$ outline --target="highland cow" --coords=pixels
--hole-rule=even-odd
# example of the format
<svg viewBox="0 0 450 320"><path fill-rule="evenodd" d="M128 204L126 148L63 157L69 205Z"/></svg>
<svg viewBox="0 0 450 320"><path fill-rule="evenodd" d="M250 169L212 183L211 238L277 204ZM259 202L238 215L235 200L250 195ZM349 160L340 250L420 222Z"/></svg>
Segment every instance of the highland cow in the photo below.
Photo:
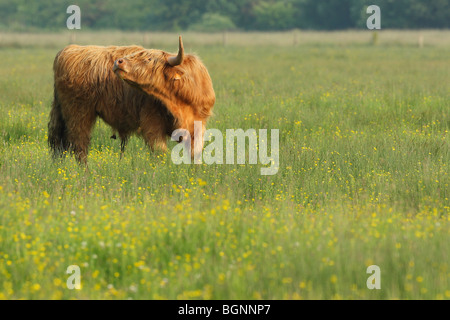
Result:
<svg viewBox="0 0 450 320"><path fill-rule="evenodd" d="M122 155L128 138L134 133L140 134L152 150L156 149L167 150L167 139L175 129L187 129L194 140L194 121L203 121L203 132L215 102L215 96L211 79L206 68L197 56L184 54L183 42L179 37L179 50L177 55L154 49L147 49L137 46L120 47L116 46L107 47L70 45L59 52L54 61L54 98L48 126L48 142L55 157L67 151L73 152L78 161L86 163L89 144L92 130L98 117L104 120L120 137Z"/></svg>

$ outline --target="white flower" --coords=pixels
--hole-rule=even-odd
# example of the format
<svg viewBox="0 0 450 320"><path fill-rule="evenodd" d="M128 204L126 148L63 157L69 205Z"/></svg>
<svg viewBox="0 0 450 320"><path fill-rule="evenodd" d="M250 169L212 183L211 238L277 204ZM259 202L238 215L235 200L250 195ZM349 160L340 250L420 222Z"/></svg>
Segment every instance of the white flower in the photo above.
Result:
<svg viewBox="0 0 450 320"><path fill-rule="evenodd" d="M135 286L134 284L130 286L129 289L130 291L135 293L135 291L136 293L138 289L136 285Z"/></svg>

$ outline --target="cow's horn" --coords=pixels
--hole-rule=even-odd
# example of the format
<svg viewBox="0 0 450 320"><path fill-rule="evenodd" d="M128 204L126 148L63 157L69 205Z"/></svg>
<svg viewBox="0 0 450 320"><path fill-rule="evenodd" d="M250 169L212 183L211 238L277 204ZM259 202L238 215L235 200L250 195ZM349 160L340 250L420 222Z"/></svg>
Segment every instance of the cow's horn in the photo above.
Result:
<svg viewBox="0 0 450 320"><path fill-rule="evenodd" d="M184 49L181 36L179 36L179 48L178 55L174 57L169 57L168 59L168 63L172 66L176 66L182 64L184 57Z"/></svg>

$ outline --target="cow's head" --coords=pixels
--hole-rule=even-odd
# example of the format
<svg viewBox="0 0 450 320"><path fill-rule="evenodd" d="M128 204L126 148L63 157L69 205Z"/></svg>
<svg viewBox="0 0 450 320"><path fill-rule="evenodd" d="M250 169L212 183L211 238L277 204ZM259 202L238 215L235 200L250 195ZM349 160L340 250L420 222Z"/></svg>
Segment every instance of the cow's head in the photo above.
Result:
<svg viewBox="0 0 450 320"><path fill-rule="evenodd" d="M152 86L156 81L160 82L162 76L166 80L179 80L182 75L182 71L174 68L181 65L184 59L184 50L181 38L180 36L179 43L179 51L177 56L171 56L164 51L152 49L140 51L116 60L114 63L113 71L121 78L127 82L138 86L144 89L146 85Z"/></svg>
<svg viewBox="0 0 450 320"><path fill-rule="evenodd" d="M178 54L171 54L161 50L151 49L146 49L125 57L116 60L113 69L116 75L128 83L159 99L169 106L169 110L175 110L168 105L184 106L182 107L190 106L202 112L210 113L209 111L213 106L215 101L215 97L211 79L206 68L197 56L185 54L182 40L180 35Z"/></svg>

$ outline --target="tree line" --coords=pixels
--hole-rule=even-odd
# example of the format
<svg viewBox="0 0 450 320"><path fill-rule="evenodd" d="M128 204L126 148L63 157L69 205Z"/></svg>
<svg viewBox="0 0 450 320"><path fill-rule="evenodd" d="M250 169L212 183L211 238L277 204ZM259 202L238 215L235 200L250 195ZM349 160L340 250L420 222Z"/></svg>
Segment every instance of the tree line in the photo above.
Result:
<svg viewBox="0 0 450 320"><path fill-rule="evenodd" d="M381 10L381 28L390 29L450 28L450 0L101 0L97 1L85 0L41 0L37 1L21 0L0 0L0 30L22 31L43 30L60 30L66 28L66 21L69 15L66 10L69 5L78 5L81 10L81 27L88 29L111 29L149 31L170 31L187 30L213 32L229 30L260 30L265 31L274 30L308 29L319 30L360 29L366 28L366 21L369 15L365 9L370 5L378 5Z"/></svg>

